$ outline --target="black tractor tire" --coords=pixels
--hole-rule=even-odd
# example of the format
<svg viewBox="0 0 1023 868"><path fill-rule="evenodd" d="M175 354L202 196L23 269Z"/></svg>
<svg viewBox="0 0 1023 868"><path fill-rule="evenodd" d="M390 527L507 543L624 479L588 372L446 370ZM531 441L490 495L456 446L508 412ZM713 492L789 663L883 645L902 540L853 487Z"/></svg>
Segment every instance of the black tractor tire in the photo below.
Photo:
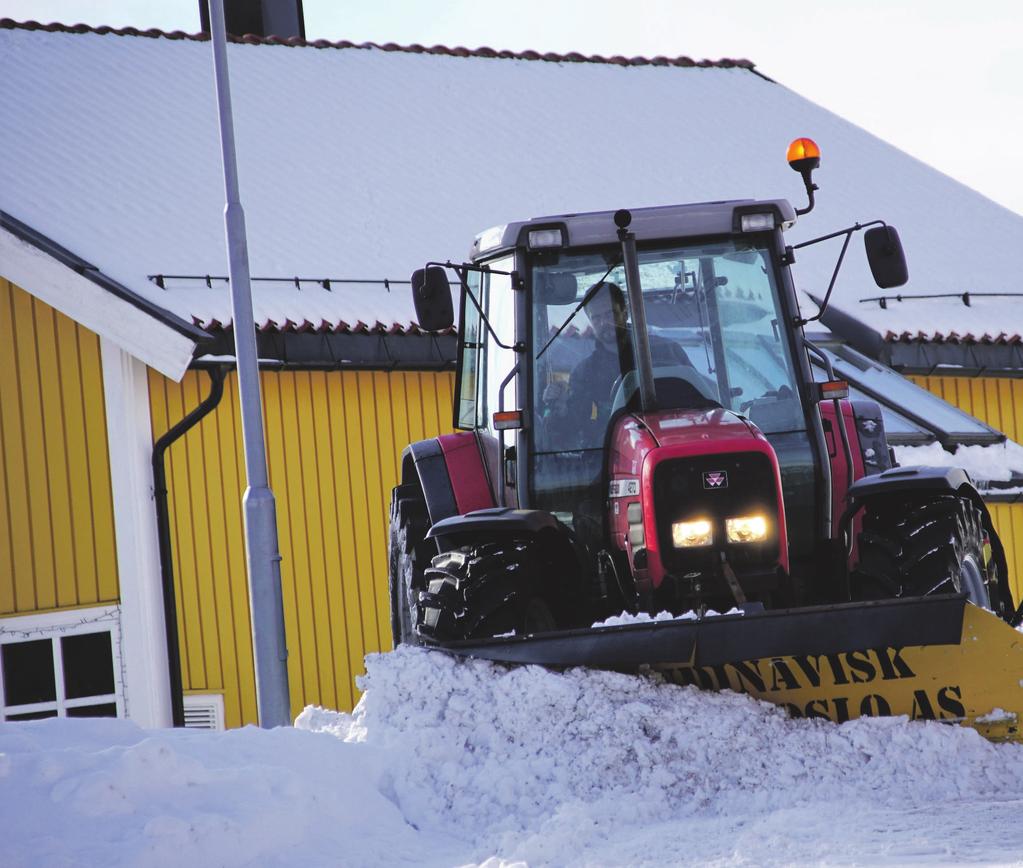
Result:
<svg viewBox="0 0 1023 868"><path fill-rule="evenodd" d="M934 594L965 593L973 604L990 609L998 578L994 563L984 565L984 513L969 497L948 494L868 503L864 510L863 527L858 539L859 563L849 576L853 600L866 600L929 596Z"/></svg>
<svg viewBox="0 0 1023 868"><path fill-rule="evenodd" d="M425 503L415 486L404 485L393 488L390 515L388 558L391 623L393 644L423 644L415 628L418 596L426 588L424 571L436 549L435 544L424 538L430 525Z"/></svg>
<svg viewBox="0 0 1023 868"><path fill-rule="evenodd" d="M519 539L462 547L436 556L425 572L426 591L420 595L417 628L422 634L439 641L450 641L498 636L514 632L520 634L551 631L556 628L557 599L541 589L545 574L537 540Z"/></svg>

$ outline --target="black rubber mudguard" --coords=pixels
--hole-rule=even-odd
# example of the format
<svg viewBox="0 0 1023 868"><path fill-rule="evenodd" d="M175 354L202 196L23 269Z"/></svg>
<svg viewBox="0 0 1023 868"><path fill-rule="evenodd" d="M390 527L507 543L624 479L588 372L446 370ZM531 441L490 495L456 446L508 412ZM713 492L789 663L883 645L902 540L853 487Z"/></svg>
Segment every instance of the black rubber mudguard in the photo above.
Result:
<svg viewBox="0 0 1023 868"><path fill-rule="evenodd" d="M530 664L553 668L586 667L630 672L646 665L677 664L700 667L785 656L833 654L879 648L960 644L966 595L939 595L922 598L864 602L707 617L699 620L647 622L606 628L569 630L529 636L433 643L430 647L457 655L513 664Z"/></svg>

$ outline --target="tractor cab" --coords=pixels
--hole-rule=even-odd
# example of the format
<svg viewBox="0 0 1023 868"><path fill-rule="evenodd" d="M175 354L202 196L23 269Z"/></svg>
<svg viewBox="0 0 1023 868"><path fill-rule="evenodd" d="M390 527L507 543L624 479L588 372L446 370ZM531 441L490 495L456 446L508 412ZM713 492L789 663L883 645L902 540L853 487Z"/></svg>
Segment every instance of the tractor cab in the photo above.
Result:
<svg viewBox="0 0 1023 868"><path fill-rule="evenodd" d="M492 476L504 481L504 505L547 511L569 529L595 571L601 562L623 584L622 574L651 573L634 592L676 596L678 605L698 605L702 597L720 605L712 585L732 604L736 602L726 583L711 580L707 556L728 538L724 520L751 519L762 531L745 543L729 544L745 567L759 560L755 595L778 589L779 532L789 512L789 532L796 531L796 555L813 555L815 503L824 486L814 473L815 388L798 331L790 326L798 315L794 294L784 272L782 230L796 219L791 204L777 201L703 204L633 211L635 275L631 285L616 212L564 216L514 224L481 234L473 245L480 304L462 299L463 334L478 337L461 343L458 387L464 424L471 423L488 434ZM642 509L642 464L648 451L685 452L659 470L654 488L672 503L653 506L650 531L628 530L628 515ZM717 475L718 485L691 491L680 461ZM675 545L672 528L716 525L695 544ZM512 409L515 428L502 434L492 415ZM790 502L781 510L776 493L779 471ZM725 459L716 450L730 442L742 448ZM696 460L691 451L711 445L710 455ZM739 490L746 513L732 516ZM501 342L520 350L502 350L498 322L507 329ZM668 560L674 564L667 589L664 574Z"/></svg>
<svg viewBox="0 0 1023 868"><path fill-rule="evenodd" d="M412 276L419 325L431 331L454 325L450 273L460 288L454 434L409 446L392 510L392 590L396 638L412 633L439 640L580 627L623 610L637 612L771 609L901 595L905 586L856 568L877 553L859 544L861 526L890 508L899 511L930 486L953 485L916 476L873 485L861 501L853 496L871 455L871 473L891 468L879 408L870 401L849 402L841 381L814 382L809 356L827 359L804 337L803 325L822 314L851 239L861 229L874 279L883 288L904 284L908 273L898 234L882 221L856 225L798 245L788 246L784 232L813 207L816 145L802 138L790 147L790 164L802 174L810 204L799 210L785 200L715 202L550 216L495 227L476 236L467 263L430 263ZM845 241L820 311L808 320L800 310L791 272L795 248L842 236ZM998 579L955 564L947 569L984 604ZM978 496L960 511L986 515Z"/></svg>

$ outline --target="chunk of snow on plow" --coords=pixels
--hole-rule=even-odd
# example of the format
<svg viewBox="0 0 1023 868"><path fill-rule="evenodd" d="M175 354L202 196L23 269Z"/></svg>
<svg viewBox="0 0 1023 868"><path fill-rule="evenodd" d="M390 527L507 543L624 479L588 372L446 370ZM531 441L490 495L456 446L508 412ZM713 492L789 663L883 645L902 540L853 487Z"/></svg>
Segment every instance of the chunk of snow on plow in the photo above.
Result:
<svg viewBox="0 0 1023 868"><path fill-rule="evenodd" d="M979 716L975 719L977 723L992 723L1006 721L1014 721L1017 716L1015 713L1006 711L1000 708L996 707L992 711L985 715Z"/></svg>
<svg viewBox="0 0 1023 868"><path fill-rule="evenodd" d="M624 611L603 621L592 623L591 629L620 626L631 624L670 621L686 621L697 620L701 617L696 611L691 610L676 616L667 611L662 611L654 615L643 612L632 614ZM725 615L744 615L743 611L735 607L723 613L709 608L702 617L719 617Z"/></svg>

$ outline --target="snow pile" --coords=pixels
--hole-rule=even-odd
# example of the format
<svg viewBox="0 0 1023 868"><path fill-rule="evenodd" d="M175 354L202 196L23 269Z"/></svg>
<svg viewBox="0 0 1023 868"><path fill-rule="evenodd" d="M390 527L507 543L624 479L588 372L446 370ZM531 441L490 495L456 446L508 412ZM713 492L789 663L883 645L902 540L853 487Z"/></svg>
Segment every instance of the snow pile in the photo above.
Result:
<svg viewBox="0 0 1023 868"><path fill-rule="evenodd" d="M791 720L777 707L731 693L712 694L620 674L579 670L556 674L534 667L512 668L401 649L393 654L367 657L366 695L352 716L308 708L295 725L380 749L392 758L388 780L401 813L416 827L468 838L475 860L490 856L541 864L701 862L733 855L737 836L758 820L777 825L781 814L791 815L793 834L811 825L813 836L848 837L850 814L867 809L880 821L894 812L929 810L944 802L1023 799L1023 747L988 744L974 731L935 724L912 724L903 719L858 720L840 727L821 721ZM951 856L956 842L944 841L934 855ZM1023 853L1023 832L1016 832L1012 851ZM794 851L776 855L790 862Z"/></svg>
<svg viewBox="0 0 1023 868"><path fill-rule="evenodd" d="M380 770L386 765L371 749L293 729L266 731L251 728L214 734L187 730L144 731L126 720L53 719L28 723L0 723L0 863L6 868L110 865L128 868L196 866L391 865L418 864L423 847L454 860L444 841L414 832L382 791Z"/></svg>
<svg viewBox="0 0 1023 868"><path fill-rule="evenodd" d="M1010 865L1023 853L1023 833L1017 821L1023 798L1023 746L988 744L973 730L895 719L861 720L838 726L823 721L790 720L779 709L733 693L711 694L641 678L579 670L558 674L532 667L512 669L407 648L369 658L364 698L352 716L309 707L292 728L267 732L251 728L216 734L187 731L143 731L123 720L54 720L0 725L0 818L4 866L57 865L489 865L570 865L868 863L946 862L966 859Z"/></svg>
<svg viewBox="0 0 1023 868"><path fill-rule="evenodd" d="M916 446L893 446L897 460L901 466L944 466L961 467L976 481L995 482L1007 482L1016 477L1023 477L1023 446L1010 439L1000 444L986 445L957 446L954 454L947 451L938 443Z"/></svg>

